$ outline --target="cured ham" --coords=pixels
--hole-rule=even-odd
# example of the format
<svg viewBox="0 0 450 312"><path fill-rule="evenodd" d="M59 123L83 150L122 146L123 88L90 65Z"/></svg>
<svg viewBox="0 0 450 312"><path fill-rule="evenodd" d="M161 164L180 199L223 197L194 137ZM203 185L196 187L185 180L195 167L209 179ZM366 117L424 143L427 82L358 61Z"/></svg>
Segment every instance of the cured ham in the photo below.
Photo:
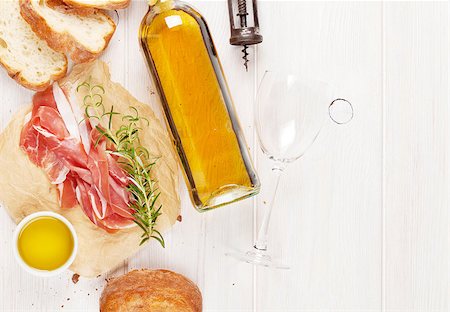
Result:
<svg viewBox="0 0 450 312"><path fill-rule="evenodd" d="M30 160L45 171L51 183L57 186L61 208L68 209L80 205L83 211L92 222L105 230L110 231L133 226L133 210L128 206L131 198L127 188L129 181L127 175L117 162L116 158L108 152L106 138L99 138L99 133L86 121L79 123L79 108L74 109L73 104L69 103L62 90L56 85L36 94L33 99L33 106L30 118L26 122L21 133L20 146L27 154Z"/></svg>

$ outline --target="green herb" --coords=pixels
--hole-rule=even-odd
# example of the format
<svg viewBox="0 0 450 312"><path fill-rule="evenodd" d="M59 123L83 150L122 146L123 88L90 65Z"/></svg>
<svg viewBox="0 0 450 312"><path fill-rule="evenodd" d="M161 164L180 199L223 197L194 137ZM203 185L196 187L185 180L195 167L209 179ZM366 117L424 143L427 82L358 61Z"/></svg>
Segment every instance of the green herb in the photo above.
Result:
<svg viewBox="0 0 450 312"><path fill-rule="evenodd" d="M104 88L100 85L92 85L90 80L82 83L77 87L77 93L84 89L86 93L83 100L86 118L84 119L97 120L99 125L94 126L100 135L96 142L96 146L103 136L110 142L112 146L107 152L118 157L118 161L121 166L128 174L130 182L127 187L132 196L130 207L133 211L134 222L143 230L140 245L152 238L157 240L164 248L165 245L164 240L160 232L155 229L156 222L161 213L161 205L157 207L156 202L160 194L156 186L156 181L152 179L150 174L155 161L151 161L148 150L140 144L139 134L142 129L139 125L144 121L148 126L149 122L146 118L140 116L138 111L135 107L131 107L134 113L126 115L122 115L114 110L112 105L110 110L106 110L103 102ZM112 120L114 115L121 115L121 119L123 123L116 131L112 130Z"/></svg>

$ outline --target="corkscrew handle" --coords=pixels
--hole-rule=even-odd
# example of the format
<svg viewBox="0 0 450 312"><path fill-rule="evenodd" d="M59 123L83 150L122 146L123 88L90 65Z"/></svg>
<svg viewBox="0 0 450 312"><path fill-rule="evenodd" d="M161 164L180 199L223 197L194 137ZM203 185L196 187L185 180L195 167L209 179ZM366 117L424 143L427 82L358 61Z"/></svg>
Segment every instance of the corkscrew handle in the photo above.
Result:
<svg viewBox="0 0 450 312"><path fill-rule="evenodd" d="M263 39L259 32L259 20L257 15L258 13L256 0L252 0L253 10L253 26L249 26L248 19L248 15L247 0L228 0L228 4L230 24L230 29L231 35L230 40L230 44L243 46L242 52L243 52L244 65L247 71L248 69L248 46L256 44L261 43ZM239 18L240 27L236 27L235 22L235 16L234 12L238 12L236 14ZM237 8L235 9L233 1L237 1Z"/></svg>

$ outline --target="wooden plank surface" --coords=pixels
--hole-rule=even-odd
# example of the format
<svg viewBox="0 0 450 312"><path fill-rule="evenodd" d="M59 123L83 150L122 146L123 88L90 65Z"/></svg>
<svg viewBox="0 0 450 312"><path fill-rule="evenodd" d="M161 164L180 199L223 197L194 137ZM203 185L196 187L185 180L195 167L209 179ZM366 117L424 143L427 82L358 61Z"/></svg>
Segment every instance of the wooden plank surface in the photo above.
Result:
<svg viewBox="0 0 450 312"><path fill-rule="evenodd" d="M448 77L449 55L449 14L447 2L435 3L420 3L386 3L384 7L385 13L385 106L385 138L384 143L385 171L385 204L384 208L385 224L384 232L385 254L385 265L384 274L385 296L385 311L448 311L450 294L448 286L449 246L449 201L448 197L449 185L448 158L449 134L449 82Z"/></svg>
<svg viewBox="0 0 450 312"><path fill-rule="evenodd" d="M186 275L199 285L203 293L205 311L327 311L446 312L449 308L449 186L448 157L450 149L448 124L449 120L449 7L448 3L314 2L260 1L260 20L265 42L256 49L250 49L250 66L248 74L243 69L240 49L229 45L228 18L225 1L193 1L194 5L207 19L229 83L247 140L263 183L262 193L256 198L203 214L197 213L192 207L180 176L183 221L166 234L167 248L162 250L156 243L151 245L110 273L91 280L81 278L77 285L71 282L71 272L49 279L34 278L22 271L14 261L11 242L14 225L4 211L0 208L0 311L98 311L98 300L106 278L119 275L134 268L168 268ZM306 155L288 168L282 179L271 226L270 247L293 267L288 273L253 267L224 256L229 250L242 250L251 246L271 189L270 164L260 153L253 127L253 99L262 74L265 69L283 69L299 72L303 78L324 80L335 86L339 97L347 98L354 105L355 117L351 124L339 127L329 123ZM151 105L161 117L158 101L138 46L137 35L138 26L148 7L144 0L134 0L130 9L120 12L120 24L109 49L102 58L111 65L113 79L121 83L138 99ZM0 76L0 130L4 128L14 112L28 103L32 93L19 87L2 72Z"/></svg>

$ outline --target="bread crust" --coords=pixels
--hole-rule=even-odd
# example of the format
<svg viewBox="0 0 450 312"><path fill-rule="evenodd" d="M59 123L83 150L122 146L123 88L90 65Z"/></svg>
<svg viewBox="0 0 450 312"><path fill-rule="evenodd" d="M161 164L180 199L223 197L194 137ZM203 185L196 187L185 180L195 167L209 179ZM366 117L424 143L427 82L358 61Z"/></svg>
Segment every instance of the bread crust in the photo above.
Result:
<svg viewBox="0 0 450 312"><path fill-rule="evenodd" d="M20 6L20 12L22 16L28 23L32 29L41 39L45 40L50 47L56 51L68 54L71 59L76 63L83 63L91 61L99 57L108 45L115 31L116 26L112 19L106 14L96 9L93 14L102 14L111 25L113 30L104 37L105 44L101 50L97 51L89 51L70 34L66 32L60 33L54 30L48 25L47 21L34 10L32 6L31 0L19 0Z"/></svg>
<svg viewBox="0 0 450 312"><path fill-rule="evenodd" d="M49 87L53 82L65 77L67 70L68 65L66 56L64 56L65 60L64 66L60 72L50 76L50 79L40 84L36 84L29 81L22 75L22 71L14 69L7 64L0 57L0 63L5 69L10 77L16 81L19 84L28 89L36 91L42 91Z"/></svg>
<svg viewBox="0 0 450 312"><path fill-rule="evenodd" d="M110 2L109 4L99 5L91 4L93 5L87 4L82 4L80 3L76 0L63 0L65 3L73 7L78 8L92 8L103 9L108 10L123 9L129 6L131 2L131 0L123 0L119 2L113 2L115 3Z"/></svg>
<svg viewBox="0 0 450 312"><path fill-rule="evenodd" d="M103 291L100 301L100 312L119 312L123 311L150 312L168 311L175 312L202 312L202 297L199 288L191 281L185 277L177 273L166 270L134 270L120 277L109 280L107 285Z"/></svg>
<svg viewBox="0 0 450 312"><path fill-rule="evenodd" d="M85 7L78 7L70 6L62 0L46 0L46 2L47 6L60 12L67 14L76 14L82 16L87 16L95 13L96 9L95 8Z"/></svg>

